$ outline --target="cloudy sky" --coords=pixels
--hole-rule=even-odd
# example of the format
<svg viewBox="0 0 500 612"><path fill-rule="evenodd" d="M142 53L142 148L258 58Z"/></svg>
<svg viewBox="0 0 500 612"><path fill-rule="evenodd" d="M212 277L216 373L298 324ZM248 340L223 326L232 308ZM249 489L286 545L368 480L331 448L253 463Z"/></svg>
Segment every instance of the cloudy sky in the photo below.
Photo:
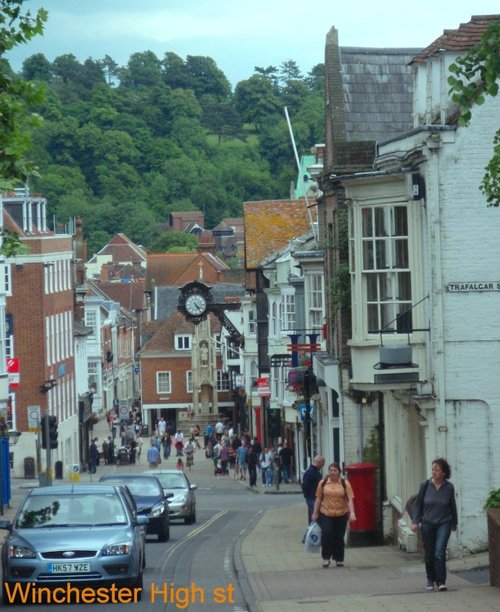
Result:
<svg viewBox="0 0 500 612"><path fill-rule="evenodd" d="M338 29L340 44L344 46L387 47L426 47L446 29L455 28L475 15L500 13L500 0L423 0L407 3L396 0L354 0L343 2L332 0L250 0L132 0L27 0L25 7L34 10L42 6L50 12L44 36L33 39L29 44L19 47L8 55L14 70L20 70L24 59L36 53L43 53L49 61L62 54L71 53L81 61L89 57L96 59L109 55L120 65L125 65L132 53L151 50L161 59L168 50L184 58L188 55L211 56L233 85L253 74L255 66L278 66L285 60L294 59L305 74L315 65L324 61L325 36L332 25Z"/></svg>

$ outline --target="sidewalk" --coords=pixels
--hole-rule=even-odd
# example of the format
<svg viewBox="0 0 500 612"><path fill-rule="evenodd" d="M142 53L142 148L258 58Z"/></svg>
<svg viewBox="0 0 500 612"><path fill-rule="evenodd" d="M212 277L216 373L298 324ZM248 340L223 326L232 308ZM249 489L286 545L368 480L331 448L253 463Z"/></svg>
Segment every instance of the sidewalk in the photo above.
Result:
<svg viewBox="0 0 500 612"><path fill-rule="evenodd" d="M301 542L305 529L306 504L302 500L294 505L265 511L253 529L240 544L238 574L243 578L242 583L248 585L247 601L255 601L249 608L266 612L291 612L308 607L315 612L325 611L350 612L361 610L365 612L437 611L448 610L460 612L500 611L500 591L488 585L475 585L459 576L454 572L488 566L488 553L483 553L449 561L447 582L449 590L445 593L424 591L425 571L421 555L407 553L391 546L346 548L345 567L322 569L320 554L305 553Z"/></svg>

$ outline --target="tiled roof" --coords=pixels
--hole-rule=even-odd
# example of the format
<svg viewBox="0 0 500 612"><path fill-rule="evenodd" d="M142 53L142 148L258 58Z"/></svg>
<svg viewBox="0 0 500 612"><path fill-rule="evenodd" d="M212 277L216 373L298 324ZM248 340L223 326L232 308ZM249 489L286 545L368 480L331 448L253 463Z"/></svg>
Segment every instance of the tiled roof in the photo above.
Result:
<svg viewBox="0 0 500 612"><path fill-rule="evenodd" d="M270 253L281 249L293 238L305 233L310 228L309 217L304 200L269 200L271 201L244 202L245 240L245 264L247 270L255 269L263 258ZM316 209L311 207L313 221L316 217Z"/></svg>
<svg viewBox="0 0 500 612"><path fill-rule="evenodd" d="M130 311L133 310L140 310L144 308L145 304L144 286L145 284L144 279L139 279L141 280L126 283L120 282L95 281L95 284L108 296L113 300L119 302L120 306Z"/></svg>
<svg viewBox="0 0 500 612"><path fill-rule="evenodd" d="M145 262L147 255L145 250L131 241L127 236L121 233L117 233L98 253L98 255L111 255L113 263L134 262ZM91 263L97 259L95 255L88 261Z"/></svg>
<svg viewBox="0 0 500 612"><path fill-rule="evenodd" d="M199 253L172 253L148 254L147 272L145 290L151 292L152 285L161 286L182 286L189 282L200 279L200 268L202 268L204 282L210 284L221 279L225 270L229 270L229 268L222 260L210 253L206 252Z"/></svg>
<svg viewBox="0 0 500 612"><path fill-rule="evenodd" d="M166 320L159 325L148 327L145 333L153 333L153 335L140 351L141 356L160 356L168 354L172 355L174 353L180 357L185 357L191 354L185 351L181 352L175 350L175 334L194 334L194 324L187 321L183 315L179 312L175 312ZM211 327L212 332L220 331L221 326L218 320L210 315Z"/></svg>
<svg viewBox="0 0 500 612"><path fill-rule="evenodd" d="M409 63L418 49L379 49L340 47L344 101L346 141L359 141L382 140L410 129L413 121L412 108L413 75Z"/></svg>
<svg viewBox="0 0 500 612"><path fill-rule="evenodd" d="M481 37L493 21L500 20L500 13L493 15L484 15L472 16L470 21L466 23L462 23L457 29L444 30L443 34L414 57L411 63L423 63L428 58L442 50L459 53L466 52L471 49L480 42Z"/></svg>

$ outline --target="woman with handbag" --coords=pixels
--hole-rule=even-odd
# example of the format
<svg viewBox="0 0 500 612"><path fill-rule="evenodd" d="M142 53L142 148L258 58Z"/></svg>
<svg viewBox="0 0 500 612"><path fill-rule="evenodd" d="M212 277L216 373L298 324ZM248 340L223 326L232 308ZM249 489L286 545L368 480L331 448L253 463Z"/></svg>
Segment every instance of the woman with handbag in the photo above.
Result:
<svg viewBox="0 0 500 612"><path fill-rule="evenodd" d="M332 558L336 563L337 567L342 567L344 563L344 539L348 521L356 521L353 502L354 496L350 483L341 477L341 469L338 463L331 463L328 468L328 476L318 484L314 508L311 519L318 522L322 530L321 543L321 550L323 562L323 568L328 568Z"/></svg>
<svg viewBox="0 0 500 612"><path fill-rule="evenodd" d="M425 562L427 578L426 589L432 591L435 585L439 591L446 591L446 548L452 531L457 530L458 517L453 484L449 480L451 473L451 469L447 461L443 458L437 458L432 463L432 478L422 483L414 505L411 528L414 533L420 524L425 556Z"/></svg>

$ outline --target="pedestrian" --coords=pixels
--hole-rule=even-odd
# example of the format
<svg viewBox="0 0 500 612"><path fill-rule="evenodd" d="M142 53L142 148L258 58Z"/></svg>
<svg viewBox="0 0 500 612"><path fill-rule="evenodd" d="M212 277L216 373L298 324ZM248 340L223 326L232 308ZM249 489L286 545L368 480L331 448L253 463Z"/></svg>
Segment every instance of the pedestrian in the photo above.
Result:
<svg viewBox="0 0 500 612"><path fill-rule="evenodd" d="M99 455L99 451L97 445L97 438L93 438L91 442L89 449L89 473L96 473L96 468L98 464Z"/></svg>
<svg viewBox="0 0 500 612"><path fill-rule="evenodd" d="M446 548L452 531L457 530L458 518L455 497L454 485L449 481L451 474L451 469L447 461L443 458L437 458L432 463L432 478L422 483L414 504L411 529L416 532L419 524L421 529L427 578L426 590L433 590L436 584L438 591L446 591Z"/></svg>
<svg viewBox="0 0 500 612"><path fill-rule="evenodd" d="M272 465L273 453L266 446L264 450L260 456L260 463L262 471L262 486L265 487L266 486L271 487L273 478L272 471Z"/></svg>
<svg viewBox="0 0 500 612"><path fill-rule="evenodd" d="M314 507L311 519L318 522L321 528L321 551L323 562L323 568L328 568L332 558L336 563L337 567L342 567L344 563L344 539L348 521L356 521L353 502L354 496L350 483L341 477L341 469L338 463L331 463L328 468L328 476L318 483Z"/></svg>
<svg viewBox="0 0 500 612"><path fill-rule="evenodd" d="M164 433L161 441L161 445L163 449L163 457L166 461L168 459L171 453L171 446L172 442L170 434L166 431Z"/></svg>
<svg viewBox="0 0 500 612"><path fill-rule="evenodd" d="M157 468L159 461L159 451L154 439L151 439L150 446L147 453L147 459L150 468Z"/></svg>
<svg viewBox="0 0 500 612"><path fill-rule="evenodd" d="M314 509L315 498L318 485L322 478L321 470L323 469L325 462L325 458L319 455L315 456L311 464L304 473L301 486L302 490L307 506L308 517L307 520L307 525L309 525L311 521L311 516ZM303 543L305 540L305 535L304 537Z"/></svg>
<svg viewBox="0 0 500 612"><path fill-rule="evenodd" d="M279 455L280 459L282 476L284 483L291 483L291 474L292 466L293 454L291 450L288 446L285 440L282 447L279 451Z"/></svg>
<svg viewBox="0 0 500 612"><path fill-rule="evenodd" d="M176 464L176 468L181 471L185 470L184 469L184 465L183 461L181 457L179 457Z"/></svg>
<svg viewBox="0 0 500 612"><path fill-rule="evenodd" d="M242 445L237 448L236 453L237 457L237 461L240 475L240 480L246 480L246 476L247 466L246 460L248 452L248 448Z"/></svg>
<svg viewBox="0 0 500 612"><path fill-rule="evenodd" d="M255 453L253 447L249 447L247 453L246 462L248 469L249 479L249 483L250 487L256 487L257 477L257 463L258 457Z"/></svg>
<svg viewBox="0 0 500 612"><path fill-rule="evenodd" d="M213 426L209 423L208 423L204 430L204 448L206 449L210 441L211 436L213 431Z"/></svg>

